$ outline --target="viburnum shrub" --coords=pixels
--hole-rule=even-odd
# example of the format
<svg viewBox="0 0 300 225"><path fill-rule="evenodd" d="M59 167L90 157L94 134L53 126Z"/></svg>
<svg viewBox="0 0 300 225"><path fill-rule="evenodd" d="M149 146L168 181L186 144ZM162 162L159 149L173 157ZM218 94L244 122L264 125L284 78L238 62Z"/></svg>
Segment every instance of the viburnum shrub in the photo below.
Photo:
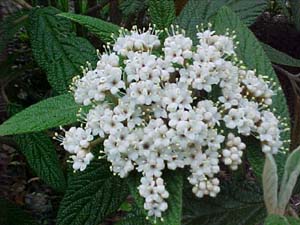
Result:
<svg viewBox="0 0 300 225"><path fill-rule="evenodd" d="M100 158L106 158L111 164L110 171L124 179L134 169L142 174L138 188L139 193L144 199L144 207L149 215L159 219L168 208L167 201L169 194L162 176L165 170L175 170L179 168L189 168L190 174L187 178L192 187L192 192L200 198L206 195L214 197L220 192L220 182L217 176L220 171L220 163L235 171L242 162L243 152L247 147L243 139L247 136L252 136L259 140L264 153L276 154L282 145L279 121L270 109L272 98L278 90L272 90L273 83L264 76L246 68L236 55L235 50L237 44L234 31L228 31L222 35L217 35L211 26L198 28L197 44L185 35L185 31L176 26L164 32L152 28L140 30L135 27L131 30L121 29L118 36L114 37L114 44L106 46L106 51L100 56L95 69L89 63L82 76L74 77L71 89L76 103L90 107L88 112L79 114L82 125L65 130L65 136L56 135L65 150L69 152L73 169L83 171L90 164L91 160L96 160L90 148L103 141L103 148L100 152ZM167 34L163 42L160 36Z"/></svg>

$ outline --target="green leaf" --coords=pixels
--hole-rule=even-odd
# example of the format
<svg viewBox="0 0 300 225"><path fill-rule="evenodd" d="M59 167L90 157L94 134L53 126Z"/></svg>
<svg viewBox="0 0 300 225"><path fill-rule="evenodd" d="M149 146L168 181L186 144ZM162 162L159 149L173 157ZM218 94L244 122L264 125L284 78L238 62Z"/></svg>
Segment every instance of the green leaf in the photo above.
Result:
<svg viewBox="0 0 300 225"><path fill-rule="evenodd" d="M69 90L69 86L74 76L82 73L80 67L85 66L87 61L95 63L97 59L96 50L86 39L77 37L73 31L71 23L64 18L55 16L61 12L57 8L47 7L45 8L38 8L32 11L30 18L29 31L32 50L35 59L39 65L47 74L48 80L54 90L60 93L65 93Z"/></svg>
<svg viewBox="0 0 300 225"><path fill-rule="evenodd" d="M175 13L175 7L174 0L150 0L149 5L149 11L151 22L156 25L158 29L161 29L168 28L174 20L176 16Z"/></svg>
<svg viewBox="0 0 300 225"><path fill-rule="evenodd" d="M249 69L255 69L258 73L266 76L274 82L273 89L276 93L273 98L272 110L277 117L285 118L290 127L290 120L286 100L284 94L281 90L280 83L273 69L271 64L262 47L251 31L247 28L233 11L227 7L223 7L214 18L214 28L217 33L225 34L227 28L232 31L236 31L236 40L239 41L236 51L238 58L242 60L245 66ZM263 168L263 161L261 158L257 163L256 159L251 159L252 156L259 156L261 154L261 147L258 141L251 140L248 144L247 155L256 175L262 174ZM284 166L285 158L282 153L275 157L277 164L279 173ZM281 139L289 141L290 139L290 132L286 130L281 133ZM284 142L283 150L287 150L289 147L289 142Z"/></svg>
<svg viewBox="0 0 300 225"><path fill-rule="evenodd" d="M297 219L293 217L288 217L286 216L287 219L290 224L291 225L299 225L300 223L300 219Z"/></svg>
<svg viewBox="0 0 300 225"><path fill-rule="evenodd" d="M291 0L289 1L291 8L291 12L293 21L297 30L300 31L300 1L298 0Z"/></svg>
<svg viewBox="0 0 300 225"><path fill-rule="evenodd" d="M9 42L13 40L14 36L20 29L22 27L27 23L28 14L28 10L20 10L6 17L1 21L0 26L0 52L1 54L8 43Z"/></svg>
<svg viewBox="0 0 300 225"><path fill-rule="evenodd" d="M30 134L23 134L14 136L14 140L19 145L19 149L26 158L27 162L37 175L39 177L46 183L55 189L61 192L65 190L66 184L64 176L58 160L57 154L56 154L54 146L51 141L49 137L43 133L32 133Z"/></svg>
<svg viewBox="0 0 300 225"><path fill-rule="evenodd" d="M100 160L94 159L84 172L78 172L70 177L65 195L62 201L58 212L57 225L99 225L105 217L118 210L120 206L127 196L128 192L126 182L115 176L113 176L109 169L109 164L104 160Z"/></svg>
<svg viewBox="0 0 300 225"><path fill-rule="evenodd" d="M120 27L116 25L102 20L97 18L81 15L70 13L60 13L59 16L62 17L66 18L70 20L78 23L85 27L91 32L98 36L102 41L107 42L111 42L113 41L112 37L112 33L117 35L120 28Z"/></svg>
<svg viewBox="0 0 300 225"><path fill-rule="evenodd" d="M255 183L248 181L228 181L228 182L221 184L221 191L216 198L209 197L200 199L194 196L189 185L184 189L183 214L183 225L252 225L256 225L263 221L266 214L262 197L261 189Z"/></svg>
<svg viewBox="0 0 300 225"><path fill-rule="evenodd" d="M40 132L41 133L36 133L16 135L13 137L15 141L19 147L19 149L25 157L32 170L46 183L55 189L61 192L65 190L66 182L61 168L59 162L54 146L52 143L50 138L44 133ZM12 116L22 110L22 106L14 104L10 104L7 110Z"/></svg>
<svg viewBox="0 0 300 225"><path fill-rule="evenodd" d="M31 106L10 118L2 124L0 126L0 135L2 136L6 135L21 134L25 133L42 131L51 128L71 124L77 122L77 114L81 106L75 103L73 97L69 94L59 96L46 99Z"/></svg>
<svg viewBox="0 0 300 225"><path fill-rule="evenodd" d="M163 177L166 184L166 188L170 195L167 200L168 204L168 208L166 212L162 214L163 221L159 220L155 221L154 218L150 218L151 222L157 225L181 225L182 205L182 200L183 176L181 171L166 171ZM136 175L131 175L128 179L129 190L134 198L136 203L140 209L144 212L144 216L146 217L147 213L144 209L144 199L140 196L137 188L140 183L140 176Z"/></svg>
<svg viewBox="0 0 300 225"><path fill-rule="evenodd" d="M286 54L285 53L273 48L267 44L261 43L263 47L265 52L268 56L271 62L278 64L294 67L300 67L300 59L297 59L290 56Z"/></svg>
<svg viewBox="0 0 300 225"><path fill-rule="evenodd" d="M141 12L147 9L148 5L147 7L148 0L127 0L120 2L120 3L119 7L122 12L122 14L126 17L128 17L128 19L133 19L129 16L133 15L136 15Z"/></svg>
<svg viewBox="0 0 300 225"><path fill-rule="evenodd" d="M286 161L285 167L285 171L283 176L280 188L279 196L278 207L281 213L284 213L288 203L291 197L293 190L295 186L300 173L300 147L297 148L297 149L292 152L289 156Z"/></svg>
<svg viewBox="0 0 300 225"><path fill-rule="evenodd" d="M125 216L122 220L115 224L118 225L151 225L150 221L146 220L145 212L144 211L140 209L135 205L132 211Z"/></svg>
<svg viewBox="0 0 300 225"><path fill-rule="evenodd" d="M266 219L264 225L294 225L290 223L289 223L288 219L286 217L278 215L269 215Z"/></svg>
<svg viewBox="0 0 300 225"><path fill-rule="evenodd" d="M247 25L251 25L262 12L266 9L267 5L267 1L263 0L250 1L248 0L234 0L236 1L228 0L217 0L219 1L203 0L200 1L196 0L189 0L180 14L176 19L176 23L180 25L180 27L186 30L187 36L191 37L195 42L197 41L196 36L197 31L196 26L202 23L206 24L218 11L221 7L225 5L229 7L236 12L241 20ZM227 22L224 20L225 24Z"/></svg>
<svg viewBox="0 0 300 225"><path fill-rule="evenodd" d="M277 208L278 204L278 183L277 168L276 163L272 154L268 153L266 156L264 168L263 173L263 184L264 200L268 213L271 214L276 213Z"/></svg>
<svg viewBox="0 0 300 225"><path fill-rule="evenodd" d="M4 199L0 198L0 224L3 225L37 225L37 223L31 216L16 205Z"/></svg>

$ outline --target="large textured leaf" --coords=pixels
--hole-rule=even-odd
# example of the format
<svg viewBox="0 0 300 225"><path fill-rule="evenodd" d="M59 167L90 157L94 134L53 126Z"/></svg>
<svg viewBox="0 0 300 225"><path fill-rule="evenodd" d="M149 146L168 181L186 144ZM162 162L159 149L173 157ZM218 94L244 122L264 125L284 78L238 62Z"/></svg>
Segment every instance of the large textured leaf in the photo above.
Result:
<svg viewBox="0 0 300 225"><path fill-rule="evenodd" d="M276 213L277 208L278 204L278 179L276 162L275 161L273 155L268 153L266 156L264 168L263 173L263 190L264 200L267 210L269 214Z"/></svg>
<svg viewBox="0 0 300 225"><path fill-rule="evenodd" d="M51 140L48 136L43 133L32 133L30 134L26 134L16 135L14 138L19 147L19 148L23 155L25 155L27 162L37 175L39 177L46 183L55 189L59 191L64 191L66 185L65 180L63 173L59 164L58 158Z"/></svg>
<svg viewBox="0 0 300 225"><path fill-rule="evenodd" d="M300 59L297 59L290 56L286 54L285 53L273 48L267 44L261 43L264 49L264 50L268 56L271 62L278 64L290 66L295 67L300 67Z"/></svg>
<svg viewBox="0 0 300 225"><path fill-rule="evenodd" d="M276 95L273 96L272 101L273 99L272 109L277 117L281 116L281 117L286 119L288 124L290 124L290 120L287 106L285 97L282 91L281 92L280 84L268 58L265 53L262 47L251 31L246 27L238 17L231 9L227 7L223 7L216 16L214 20L214 26L215 30L219 33L224 33L228 27L232 31L236 32L237 40L239 44L236 49L237 55L244 63L247 68L252 69L256 69L257 73L264 75L269 77L267 78L274 81L273 90L276 91ZM248 145L248 158L255 171L257 175L262 174L263 166L263 160L257 162L256 158L257 156L261 158L260 154L260 147L259 142L251 141ZM277 154L280 156L276 156L276 160L278 167L278 172L282 169L284 165L285 159L282 154ZM290 140L290 131L283 131L281 134L281 140ZM283 148L287 149L289 146L286 141ZM255 159L251 157L254 155Z"/></svg>
<svg viewBox="0 0 300 225"><path fill-rule="evenodd" d="M55 15L61 12L57 9L50 7L38 8L32 11L30 15L30 22L29 31L33 55L41 68L46 71L49 83L51 84L52 88L60 93L65 93L69 90L69 86L73 77L76 75L81 74L80 66L85 66L87 61L94 63L97 58L95 49L88 41L75 35L72 29L72 24L66 19Z"/></svg>
<svg viewBox="0 0 300 225"><path fill-rule="evenodd" d="M175 9L174 0L150 0L149 3L149 10L151 22L156 25L159 29L163 29L169 27L169 26L174 20L176 16L175 15Z"/></svg>
<svg viewBox="0 0 300 225"><path fill-rule="evenodd" d="M222 184L220 194L215 198L210 197L199 199L194 196L191 191L191 187L186 188L183 203L183 224L186 225L255 225L262 221L266 214L262 197L262 193L259 187L254 183L251 182L231 181L225 184Z"/></svg>
<svg viewBox="0 0 300 225"><path fill-rule="evenodd" d="M68 183L68 188L61 203L58 214L57 225L99 225L104 218L110 214L118 210L120 206L127 196L128 192L126 182L115 176L110 172L108 163L104 160L97 160L95 159L87 168L84 172L78 172L74 175L72 175Z"/></svg>
<svg viewBox="0 0 300 225"><path fill-rule="evenodd" d="M16 135L14 137L15 142L19 145L19 149L26 158L28 163L32 169L44 182L48 184L55 189L59 191L64 191L66 184L64 176L62 170L60 166L56 152L51 140L47 135L42 132L38 133L35 133ZM8 108L9 115L13 115L19 112L23 109L21 105L11 104Z"/></svg>
<svg viewBox="0 0 300 225"><path fill-rule="evenodd" d="M287 159L285 166L285 171L282 179L279 196L278 207L281 212L284 213L287 205L291 197L293 190L295 186L300 173L300 147L299 147L294 151L293 151Z"/></svg>
<svg viewBox="0 0 300 225"><path fill-rule="evenodd" d="M196 26L202 23L208 23L211 17L215 15L220 8L225 5L229 7L236 12L242 21L247 25L251 25L255 21L256 17L260 15L265 9L267 6L267 0L258 0L254 1L244 0L219 0L215 1L207 0L189 0L185 7L175 21L180 25L180 27L185 29L187 34L191 38L196 41L196 35L197 31Z"/></svg>
<svg viewBox="0 0 300 225"><path fill-rule="evenodd" d="M3 225L37 225L37 223L30 215L25 212L20 208L12 203L4 199L1 199L0 197L0 224Z"/></svg>
<svg viewBox="0 0 300 225"><path fill-rule="evenodd" d="M80 106L75 103L73 97L69 94L59 96L46 99L31 106L13 116L2 124L0 126L0 135L5 135L20 134L32 132L42 131L51 128L65 125L73 123L77 121L77 114L80 108Z"/></svg>
<svg viewBox="0 0 300 225"><path fill-rule="evenodd" d="M182 201L183 177L181 171L172 172L174 171L168 171L163 177L166 184L166 188L170 194L170 195L167 201L168 203L168 207L167 211L163 215L163 221L160 220L154 221L154 218L150 218L151 221L157 225L181 225L182 207ZM147 214L145 210L143 210L144 199L139 195L137 187L138 187L140 183L140 177L136 175L131 175L128 179L129 190L134 198L136 203L140 209L142 209L145 217Z"/></svg>
<svg viewBox="0 0 300 225"><path fill-rule="evenodd" d="M84 26L89 29L89 31L93 33L99 37L102 41L107 42L111 42L113 41L112 36L112 34L118 34L119 29L121 28L116 25L105 21L104 21L100 19L82 15L79 15L71 13L62 13L58 15L78 23Z"/></svg>
<svg viewBox="0 0 300 225"><path fill-rule="evenodd" d="M8 42L12 41L14 36L19 30L22 27L27 23L28 14L28 10L20 10L8 16L0 22L0 53L2 53L2 52L8 43Z"/></svg>

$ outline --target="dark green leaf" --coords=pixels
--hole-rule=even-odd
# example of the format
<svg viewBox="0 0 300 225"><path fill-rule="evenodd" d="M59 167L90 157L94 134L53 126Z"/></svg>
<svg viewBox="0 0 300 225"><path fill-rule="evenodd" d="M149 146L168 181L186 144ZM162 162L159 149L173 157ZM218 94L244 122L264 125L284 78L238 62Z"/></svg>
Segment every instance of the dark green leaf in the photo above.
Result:
<svg viewBox="0 0 300 225"><path fill-rule="evenodd" d="M59 191L64 191L66 185L64 176L60 166L56 152L51 140L48 136L43 133L32 133L30 134L23 134L14 136L14 139L18 145L20 150L25 157L28 163L37 175L39 177L46 183L55 189Z"/></svg>
<svg viewBox="0 0 300 225"><path fill-rule="evenodd" d="M39 65L47 74L48 79L53 89L61 93L65 93L69 90L69 86L74 76L82 73L80 67L85 66L87 61L94 63L97 59L95 48L85 39L76 36L72 29L72 24L66 19L55 15L61 12L60 10L50 7L46 8L38 8L32 11L30 15L30 22L29 31L32 49L35 59Z"/></svg>
<svg viewBox="0 0 300 225"><path fill-rule="evenodd" d="M89 29L89 31L93 33L99 37L102 41L107 42L111 42L113 41L112 36L112 34L118 34L119 29L121 28L116 25L105 21L104 21L100 19L82 15L79 15L71 13L62 13L58 15L78 23L84 26Z"/></svg>
<svg viewBox="0 0 300 225"><path fill-rule="evenodd" d="M62 201L59 209L57 223L59 225L99 225L105 217L118 210L120 206L127 196L128 192L126 182L115 176L113 176L109 169L109 164L104 160L99 160L95 159L87 168L84 172L78 172L70 177L68 184L68 188Z"/></svg>
<svg viewBox="0 0 300 225"><path fill-rule="evenodd" d="M0 224L3 225L37 225L37 223L30 215L25 212L20 208L14 204L4 199L1 199L0 197Z"/></svg>
<svg viewBox="0 0 300 225"><path fill-rule="evenodd" d="M124 16L128 17L135 14L136 15L141 12L147 9L147 6L148 0L125 0L127 1L122 1L119 6L121 11ZM132 19L131 17L128 19Z"/></svg>
<svg viewBox="0 0 300 225"><path fill-rule="evenodd" d="M15 142L19 145L19 149L26 158L28 163L32 169L44 182L48 184L55 189L59 191L64 191L66 185L65 178L61 169L55 149L52 143L50 138L44 133L40 132L41 133L36 133L16 135L14 137ZM10 115L14 115L23 109L21 105L12 104L8 106L8 111Z"/></svg>
<svg viewBox="0 0 300 225"><path fill-rule="evenodd" d="M242 60L245 65L248 69L255 69L258 73L266 76L274 82L273 89L276 93L271 100L273 100L272 109L277 117L285 118L288 124L290 124L290 120L285 97L281 89L280 84L269 60L260 44L251 31L247 28L233 11L227 7L223 7L216 16L214 20L214 29L219 33L224 34L227 28L232 31L235 31L237 36L236 40L239 41L236 51L238 58ZM261 150L259 143L252 140L248 145L247 154L250 162L255 172L259 177L262 172L264 159L263 161ZM278 168L278 174L284 166L285 158L282 153L275 157ZM290 140L290 132L286 130L281 133L281 140ZM285 151L290 146L286 141L284 144ZM250 158L253 156L256 157L255 159ZM257 157L259 157L258 162Z"/></svg>
<svg viewBox="0 0 300 225"><path fill-rule="evenodd" d="M150 221L147 220L143 210L140 209L136 206L134 206L133 210L129 213L120 221L115 225L151 225Z"/></svg>
<svg viewBox="0 0 300 225"><path fill-rule="evenodd" d="M191 37L196 42L196 35L197 31L196 26L202 23L207 24L211 18L211 17L215 15L220 8L225 5L229 7L236 12L242 21L247 25L251 25L255 21L257 16L258 16L264 11L267 6L267 1L263 0L250 1L248 0L234 0L236 1L228 0L220 0L216 1L204 0L198 1L200 0L189 0L188 2L175 21L180 25L180 27L186 30L187 36ZM224 29L226 26L224 23Z"/></svg>
<svg viewBox="0 0 300 225"><path fill-rule="evenodd" d="M215 199L210 197L199 199L194 196L191 191L191 187L185 189L184 193L183 210L183 225L189 225L255 225L263 220L266 214L262 197L262 193L259 187L253 182L232 181L222 184L221 191Z"/></svg>
<svg viewBox="0 0 300 225"><path fill-rule="evenodd" d="M42 131L51 128L71 124L77 121L77 114L80 108L80 106L75 103L73 97L69 94L59 96L46 99L33 105L29 107L17 114L13 116L2 124L0 126L0 135L5 135L20 134L32 132Z"/></svg>
<svg viewBox="0 0 300 225"><path fill-rule="evenodd" d="M168 28L169 26L174 20L176 16L175 15L175 9L174 0L150 0L149 5L149 10L151 22L157 26L160 29Z"/></svg>
<svg viewBox="0 0 300 225"><path fill-rule="evenodd" d="M13 40L14 36L20 29L22 27L27 23L28 14L28 10L20 10L6 17L5 18L0 24L0 53L2 53L2 52L8 43L9 42Z"/></svg>
<svg viewBox="0 0 300 225"><path fill-rule="evenodd" d="M298 0L291 0L289 1L291 8L291 12L293 21L297 30L300 31L300 1Z"/></svg>
<svg viewBox="0 0 300 225"><path fill-rule="evenodd" d="M183 177L180 171L173 172L175 171L167 171L163 177L166 184L166 188L170 194L170 195L167 201L168 203L168 208L166 212L162 215L163 221L157 219L156 223L155 223L154 218L150 218L153 223L159 225L181 225L182 205L182 199ZM144 217L147 213L144 209L144 199L140 196L137 188L140 183L140 176L135 175L131 175L128 179L129 190L134 198L136 203L140 209L144 212Z"/></svg>
<svg viewBox="0 0 300 225"><path fill-rule="evenodd" d="M268 45L263 43L261 43L264 49L264 50L268 56L271 62L278 64L294 67L300 67L300 59L297 59L290 56L286 54L285 53L275 49Z"/></svg>

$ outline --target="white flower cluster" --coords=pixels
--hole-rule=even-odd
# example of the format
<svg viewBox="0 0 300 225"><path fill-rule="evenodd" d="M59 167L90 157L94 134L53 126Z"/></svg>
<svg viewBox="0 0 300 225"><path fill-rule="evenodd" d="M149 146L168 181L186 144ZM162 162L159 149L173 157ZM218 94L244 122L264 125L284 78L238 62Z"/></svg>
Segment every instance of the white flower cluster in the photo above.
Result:
<svg viewBox="0 0 300 225"><path fill-rule="evenodd" d="M233 170L237 169L246 146L240 137L252 135L260 139L263 151L275 154L281 146L279 122L268 108L272 103L273 92L261 76L256 76L255 71L247 70L238 64L235 53L234 37L228 35L217 35L213 30L201 30L197 35L199 42L195 43L181 31L175 30L161 43L155 30L141 31L135 29L131 31L122 30L111 51L102 55L95 69L85 69L83 77L75 77L73 88L75 100L79 104L92 106L85 118L82 128L71 127L62 139L62 144L66 150L72 154L74 170L84 170L93 157L89 147L92 140L103 139L105 157L111 164L111 170L121 177L126 177L131 171L136 170L142 174L141 183L138 189L140 194L145 200L144 206L149 216L162 217L162 213L168 209L167 199L169 195L162 177L164 169L175 170L179 168L189 167L191 175L187 178L193 186L193 191L198 198L207 195L215 197L220 190L218 175L222 162Z"/></svg>

